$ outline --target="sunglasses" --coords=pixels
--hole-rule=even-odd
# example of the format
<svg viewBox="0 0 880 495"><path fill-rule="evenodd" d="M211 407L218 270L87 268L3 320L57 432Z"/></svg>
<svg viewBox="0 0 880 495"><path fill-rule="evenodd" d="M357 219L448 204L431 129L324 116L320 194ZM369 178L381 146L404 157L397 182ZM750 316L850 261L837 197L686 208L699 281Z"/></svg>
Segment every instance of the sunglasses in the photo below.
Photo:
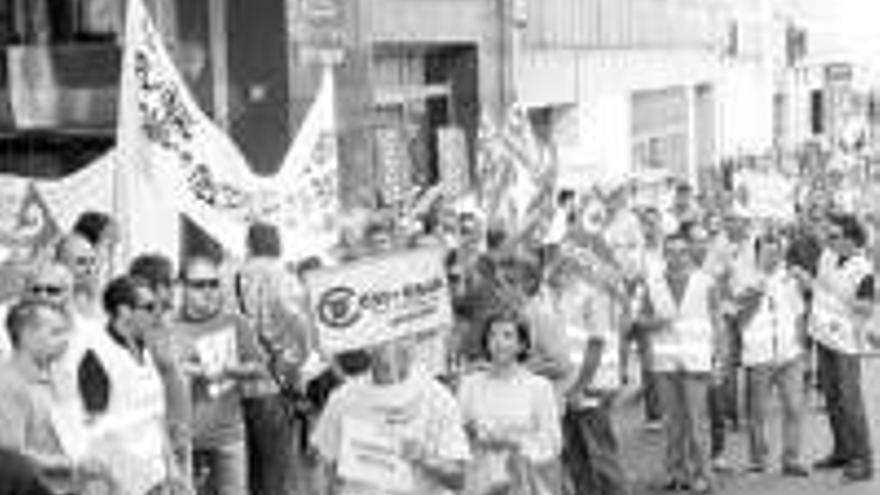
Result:
<svg viewBox="0 0 880 495"><path fill-rule="evenodd" d="M164 310L164 305L156 301L151 301L153 302L149 302L136 305L134 307L135 310L142 310L146 312L152 313L156 313L160 311L160 310Z"/></svg>
<svg viewBox="0 0 880 495"><path fill-rule="evenodd" d="M97 259L93 257L76 257L73 261L75 265L80 266L92 266L97 263Z"/></svg>
<svg viewBox="0 0 880 495"><path fill-rule="evenodd" d="M64 292L64 288L60 286L48 285L35 285L31 286L29 290L31 294L35 295L58 296Z"/></svg>
<svg viewBox="0 0 880 495"><path fill-rule="evenodd" d="M184 282L186 286L195 290L214 290L219 289L220 285L220 279L191 279Z"/></svg>

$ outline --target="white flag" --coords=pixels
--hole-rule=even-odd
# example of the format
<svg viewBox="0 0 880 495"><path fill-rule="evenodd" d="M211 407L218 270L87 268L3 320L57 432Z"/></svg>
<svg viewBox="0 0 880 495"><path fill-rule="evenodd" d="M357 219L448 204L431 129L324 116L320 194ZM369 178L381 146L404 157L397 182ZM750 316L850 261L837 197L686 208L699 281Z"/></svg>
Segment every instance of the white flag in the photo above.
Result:
<svg viewBox="0 0 880 495"><path fill-rule="evenodd" d="M248 208L253 200L243 186L252 175L241 152L198 106L172 61L155 26L141 0L133 0L128 7L118 127L118 146L120 165L117 169L116 206L123 230L123 252L130 256L147 251L160 252L176 259L179 246L179 230L178 211L186 214L231 252L240 254L244 246L244 224L235 220L234 211Z"/></svg>
<svg viewBox="0 0 880 495"><path fill-rule="evenodd" d="M233 255L243 256L247 225L256 220L278 225L285 241L285 258L295 259L325 251L336 239L334 224L338 208L338 159L337 154L334 81L331 68L325 73L318 95L278 173L271 177L259 177L252 172L241 152L227 135L199 108L162 43L162 39L140 0L135 0L130 4L127 21L118 142L120 164L116 182L116 202L126 240L123 247L128 254L157 250L175 259L179 240L177 213L184 213Z"/></svg>
<svg viewBox="0 0 880 495"><path fill-rule="evenodd" d="M285 259L299 259L306 256L324 254L337 240L339 210L338 157L335 97L335 86L332 68L326 67L318 95L281 167L276 184L283 193L282 214L279 223L284 234Z"/></svg>

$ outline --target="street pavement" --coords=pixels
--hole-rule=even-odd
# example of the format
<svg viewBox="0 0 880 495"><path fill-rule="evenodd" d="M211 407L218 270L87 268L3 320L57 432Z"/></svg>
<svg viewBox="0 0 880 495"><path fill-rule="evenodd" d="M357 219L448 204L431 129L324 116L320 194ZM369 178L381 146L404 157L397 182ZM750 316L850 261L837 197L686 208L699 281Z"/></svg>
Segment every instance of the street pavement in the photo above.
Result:
<svg viewBox="0 0 880 495"><path fill-rule="evenodd" d="M733 468L732 472L719 475L715 493L726 495L742 495L785 494L808 495L832 494L837 495L880 495L880 463L876 462L877 477L870 482L849 484L841 482L840 471L822 472L813 471L809 478L784 478L778 473L781 442L779 406L774 399L768 438L771 448L771 469L765 474L748 473L747 441L744 427L735 432L729 432L727 438L727 457ZM663 479L662 457L663 453L663 431L649 431L644 428L641 402L637 400L623 400L614 413L623 459L623 465L632 483L634 495L652 495L664 492L650 488ZM804 461L808 465L827 454L831 445L829 428L816 395L809 399L809 411L805 420L803 435ZM868 415L871 421L874 449L880 449L880 357L864 361L863 372L863 384Z"/></svg>

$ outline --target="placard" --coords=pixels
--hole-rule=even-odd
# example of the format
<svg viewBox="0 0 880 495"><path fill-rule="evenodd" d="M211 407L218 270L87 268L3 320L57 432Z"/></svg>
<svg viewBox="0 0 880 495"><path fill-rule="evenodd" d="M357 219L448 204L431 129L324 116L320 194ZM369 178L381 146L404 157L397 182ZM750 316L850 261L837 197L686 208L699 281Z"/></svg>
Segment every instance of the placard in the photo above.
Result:
<svg viewBox="0 0 880 495"><path fill-rule="evenodd" d="M407 150L405 137L400 129L393 127L383 127L375 130L376 136L377 163L379 167L379 175L381 179L381 190L384 201L389 205L397 205L406 199L412 187L411 172L412 168L410 158Z"/></svg>
<svg viewBox="0 0 880 495"><path fill-rule="evenodd" d="M739 173L735 180L735 194L736 208L740 214L753 218L775 219L785 221L793 220L795 216L796 192L796 182L778 174L757 173L748 171Z"/></svg>
<svg viewBox="0 0 880 495"><path fill-rule="evenodd" d="M353 417L345 417L342 422L340 447L339 474L346 481L361 483L385 492L398 493L411 493L415 486L412 465L400 456L401 440L383 426L370 421Z"/></svg>
<svg viewBox="0 0 880 495"><path fill-rule="evenodd" d="M467 191L469 184L469 166L466 142L464 130L460 127L451 126L437 129L437 148L441 180L445 186L444 190L448 197L455 198Z"/></svg>
<svg viewBox="0 0 880 495"><path fill-rule="evenodd" d="M451 329L453 320L442 249L428 248L391 254L380 257L366 259L342 266L311 272L306 276L311 316L318 330L320 349L327 354L368 347L402 337Z"/></svg>

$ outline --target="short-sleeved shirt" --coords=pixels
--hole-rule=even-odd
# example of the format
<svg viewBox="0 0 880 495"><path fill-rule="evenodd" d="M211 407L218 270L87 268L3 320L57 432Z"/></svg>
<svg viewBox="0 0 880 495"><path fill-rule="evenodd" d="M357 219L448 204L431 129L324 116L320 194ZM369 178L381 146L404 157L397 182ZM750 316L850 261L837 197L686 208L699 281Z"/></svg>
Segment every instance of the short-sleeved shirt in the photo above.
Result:
<svg viewBox="0 0 880 495"><path fill-rule="evenodd" d="M53 393L53 385L51 379L26 372L13 359L0 364L0 426L0 447L27 455L32 454L55 456L65 455L61 439L58 434L57 427L52 411ZM69 480L51 480L53 488L61 490L70 490Z"/></svg>
<svg viewBox="0 0 880 495"><path fill-rule="evenodd" d="M344 430L347 424L357 421L375 425L396 442L406 439L414 439L426 448L430 456L450 461L468 461L471 455L463 426L462 416L456 400L449 390L432 378L416 375L398 384L384 386L376 385L367 377L353 379L345 383L332 394L313 432L312 443L326 460L338 465L343 458ZM413 469L414 489L397 495L445 495L449 493L418 469ZM340 495L385 495L390 493L367 484L343 479Z"/></svg>
<svg viewBox="0 0 880 495"><path fill-rule="evenodd" d="M195 323L180 321L176 323L182 362L200 365L217 372L226 364L237 364L241 362L255 360L260 352L253 333L246 327L244 320L233 315L224 315L205 322ZM193 403L192 413L194 446L198 449L212 448L240 441L244 438L244 427L240 388L232 381L207 384L195 380L190 384Z"/></svg>

